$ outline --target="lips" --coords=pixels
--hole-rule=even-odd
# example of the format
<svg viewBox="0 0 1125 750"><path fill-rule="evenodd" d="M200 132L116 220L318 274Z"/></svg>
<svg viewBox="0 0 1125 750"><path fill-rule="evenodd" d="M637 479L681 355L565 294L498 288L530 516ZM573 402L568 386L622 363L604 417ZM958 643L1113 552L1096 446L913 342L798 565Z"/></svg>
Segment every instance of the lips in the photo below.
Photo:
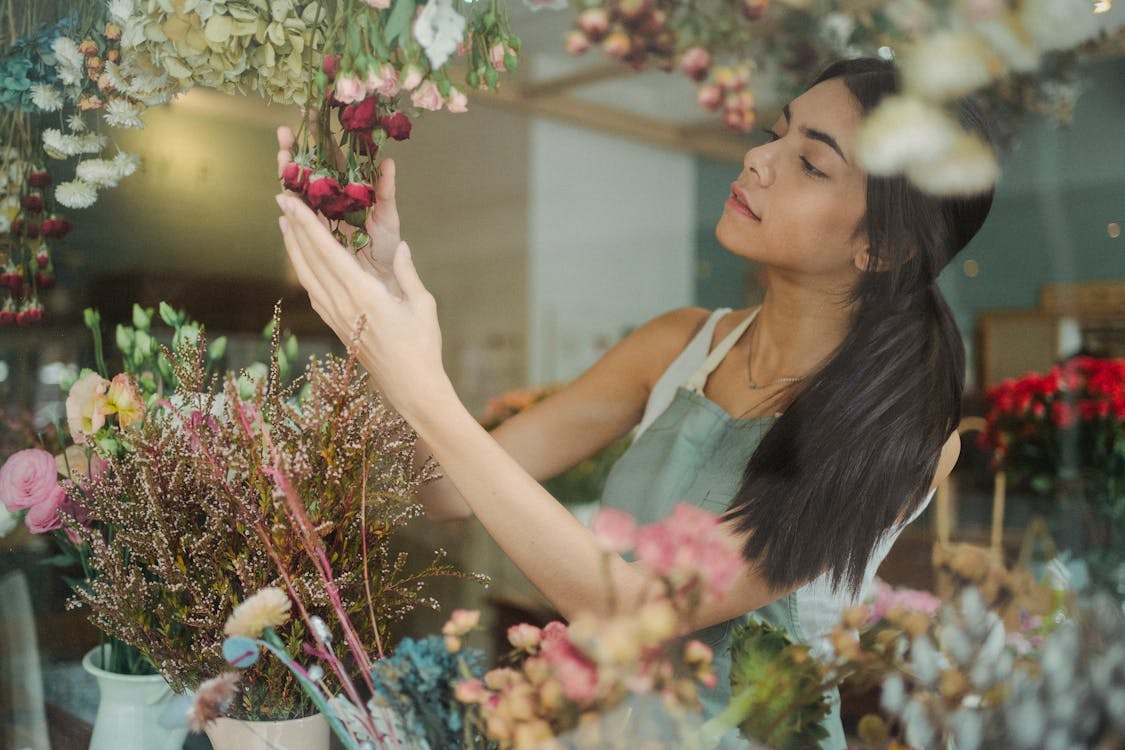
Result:
<svg viewBox="0 0 1125 750"><path fill-rule="evenodd" d="M726 203L732 210L756 221L760 221L760 218L750 206L745 196L740 189L736 185L732 185L731 193Z"/></svg>

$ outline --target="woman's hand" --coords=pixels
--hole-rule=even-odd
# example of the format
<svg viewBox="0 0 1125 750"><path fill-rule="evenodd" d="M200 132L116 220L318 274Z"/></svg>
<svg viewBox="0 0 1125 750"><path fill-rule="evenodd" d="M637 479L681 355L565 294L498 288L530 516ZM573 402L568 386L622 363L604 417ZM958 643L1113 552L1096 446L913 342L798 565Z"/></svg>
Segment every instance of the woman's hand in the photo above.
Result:
<svg viewBox="0 0 1125 750"><path fill-rule="evenodd" d="M416 272L407 243L399 242L392 257L390 277L365 273L357 256L342 246L316 214L297 197L281 193L276 199L284 214L279 221L287 252L316 312L345 344L355 344L358 357L393 406L410 422L428 410L448 407L443 397L457 398L442 366L440 333L434 297L426 290ZM364 322L358 337L354 334L361 318Z"/></svg>
<svg viewBox="0 0 1125 750"><path fill-rule="evenodd" d="M393 279L392 263L395 251L401 240L400 223L396 200L396 166L393 160L388 158L380 163L380 177L375 186L375 203L367 215L364 228L371 241L356 254L361 267L385 279ZM286 126L280 126L277 131L279 150L277 156L279 178L287 165L292 162L292 151L295 140L292 130ZM340 222L340 229L347 237L356 230L345 222ZM343 156L337 145L336 158L338 166L343 163ZM321 222L327 227L327 220L319 216Z"/></svg>

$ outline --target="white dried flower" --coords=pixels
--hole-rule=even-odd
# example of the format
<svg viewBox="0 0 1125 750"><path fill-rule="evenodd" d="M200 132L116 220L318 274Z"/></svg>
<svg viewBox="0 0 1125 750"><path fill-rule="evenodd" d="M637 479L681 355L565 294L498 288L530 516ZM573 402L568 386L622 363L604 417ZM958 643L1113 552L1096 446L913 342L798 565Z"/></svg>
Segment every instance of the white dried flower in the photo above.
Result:
<svg viewBox="0 0 1125 750"><path fill-rule="evenodd" d="M143 109L140 105L132 103L126 99L121 98L109 100L105 109L104 120L112 127L143 129L143 123L141 116Z"/></svg>
<svg viewBox="0 0 1125 750"><path fill-rule="evenodd" d="M999 60L993 55L982 37L971 33L944 31L932 35L911 47L901 61L902 79L906 92L939 101L954 99L966 95L990 83L1000 70Z"/></svg>
<svg viewBox="0 0 1125 750"><path fill-rule="evenodd" d="M453 7L450 0L430 0L419 14L413 26L414 37L422 47L434 68L440 67L446 63L464 37L466 21Z"/></svg>
<svg viewBox="0 0 1125 750"><path fill-rule="evenodd" d="M42 135L44 149L48 156L55 159L64 159L79 153L79 146L76 136L63 134L60 130L53 128L45 128Z"/></svg>
<svg viewBox="0 0 1125 750"><path fill-rule="evenodd" d="M315 682L321 681L324 677L324 671L322 667L318 665L313 665L308 668L307 672L309 679Z"/></svg>
<svg viewBox="0 0 1125 750"><path fill-rule="evenodd" d="M109 0L107 5L108 13L112 20L118 24L124 26L135 11L135 5L134 0Z"/></svg>
<svg viewBox="0 0 1125 750"><path fill-rule="evenodd" d="M56 62L55 68L60 80L66 86L75 86L81 84L85 76L85 57L78 49L77 44L71 39L65 36L58 36L52 43L52 50L55 56Z"/></svg>
<svg viewBox="0 0 1125 750"><path fill-rule="evenodd" d="M315 636L319 642L329 644L333 641L331 632L323 620L323 619L317 616L313 616L308 620Z"/></svg>
<svg viewBox="0 0 1125 750"><path fill-rule="evenodd" d="M124 152L120 152L113 158L113 163L119 177L122 178L132 175L140 165L141 159L140 155Z"/></svg>
<svg viewBox="0 0 1125 750"><path fill-rule="evenodd" d="M0 213L0 234L5 234L9 232L11 227L11 223L6 212L4 213ZM0 538L9 532L3 531L4 515L6 511L0 509Z"/></svg>
<svg viewBox="0 0 1125 750"><path fill-rule="evenodd" d="M892 673L884 679L880 696L880 704L884 709L893 714L897 714L903 709L906 699L906 690L905 683L901 675L897 673Z"/></svg>
<svg viewBox="0 0 1125 750"><path fill-rule="evenodd" d="M80 180L98 188L107 187L116 187L120 178L120 174L112 161L101 159L88 159L79 162L76 166L76 177Z"/></svg>
<svg viewBox="0 0 1125 750"><path fill-rule="evenodd" d="M79 209L87 208L95 203L97 198L97 192L94 186L80 180L74 180L61 183L55 188L55 199L61 205L68 208Z"/></svg>
<svg viewBox="0 0 1125 750"><path fill-rule="evenodd" d="M224 631L228 636L240 636L259 639L266 628L276 628L288 621L290 615L291 601L284 591L276 587L267 587L260 590L237 606L227 620Z"/></svg>
<svg viewBox="0 0 1125 750"><path fill-rule="evenodd" d="M962 131L957 124L939 107L914 97L892 96L883 99L878 106L863 122L857 142L857 151L860 161L868 172L875 175L898 175L911 163L919 160L928 161L949 151Z"/></svg>
<svg viewBox="0 0 1125 750"><path fill-rule="evenodd" d="M962 132L949 150L943 154L936 154L933 159L918 161L907 165L905 172L910 181L921 190L935 195L952 196L968 196L978 194L993 188L999 175L999 165L992 149L977 136Z"/></svg>
<svg viewBox="0 0 1125 750"><path fill-rule="evenodd" d="M99 153L105 146L107 142L107 137L97 133L85 133L81 135L71 136L76 141L76 154L92 154Z"/></svg>
<svg viewBox="0 0 1125 750"><path fill-rule="evenodd" d="M31 87L31 102L39 109L46 112L52 112L57 111L63 107L64 102L62 94L59 90L47 84L37 84Z"/></svg>
<svg viewBox="0 0 1125 750"><path fill-rule="evenodd" d="M67 124L69 129L74 133L84 133L88 128L84 118L78 113L76 112L71 114L67 118Z"/></svg>
<svg viewBox="0 0 1125 750"><path fill-rule="evenodd" d="M1073 48L1097 35L1100 29L1098 18L1093 12L1089 0L1022 0L1019 11L1019 18L1027 32L1042 51Z"/></svg>
<svg viewBox="0 0 1125 750"><path fill-rule="evenodd" d="M910 657L910 664L911 670L918 682L924 686L931 687L936 685L941 672L941 666L938 652L928 635L921 635L914 638L911 644Z"/></svg>

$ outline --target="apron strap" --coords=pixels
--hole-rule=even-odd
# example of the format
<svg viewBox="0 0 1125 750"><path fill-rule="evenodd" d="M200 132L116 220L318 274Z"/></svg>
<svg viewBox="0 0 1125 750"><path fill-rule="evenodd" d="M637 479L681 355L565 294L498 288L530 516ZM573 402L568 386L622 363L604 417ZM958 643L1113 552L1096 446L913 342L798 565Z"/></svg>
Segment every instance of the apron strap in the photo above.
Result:
<svg viewBox="0 0 1125 750"><path fill-rule="evenodd" d="M714 348L684 385L687 389L702 395L708 378L713 371L726 356L745 332L758 313L759 308L754 311Z"/></svg>

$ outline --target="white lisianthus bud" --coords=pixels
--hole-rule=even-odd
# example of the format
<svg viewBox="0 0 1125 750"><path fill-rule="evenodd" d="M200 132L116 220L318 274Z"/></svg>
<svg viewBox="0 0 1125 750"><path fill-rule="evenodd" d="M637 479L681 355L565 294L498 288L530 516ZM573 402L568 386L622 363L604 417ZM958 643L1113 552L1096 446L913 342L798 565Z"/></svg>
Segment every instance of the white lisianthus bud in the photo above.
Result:
<svg viewBox="0 0 1125 750"><path fill-rule="evenodd" d="M998 57L991 51L983 38L971 33L945 31L935 34L911 47L900 63L905 92L939 101L954 99L970 93L986 85L1002 72L1003 66Z"/></svg>

